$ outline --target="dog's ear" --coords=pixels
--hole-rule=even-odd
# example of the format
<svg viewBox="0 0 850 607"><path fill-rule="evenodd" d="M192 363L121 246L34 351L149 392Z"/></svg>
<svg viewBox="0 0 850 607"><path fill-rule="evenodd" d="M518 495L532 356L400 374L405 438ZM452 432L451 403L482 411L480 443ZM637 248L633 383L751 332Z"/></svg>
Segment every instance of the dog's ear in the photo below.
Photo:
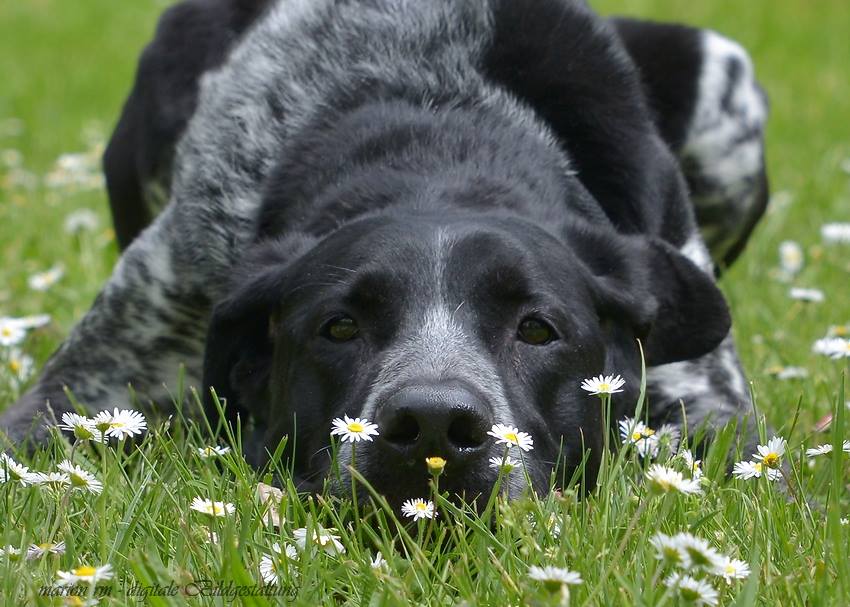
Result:
<svg viewBox="0 0 850 607"><path fill-rule="evenodd" d="M592 283L600 315L613 319L626 319L643 342L647 364L653 366L697 358L714 350L728 334L731 327L731 319L727 305L712 276L699 268L674 247L661 239L596 232L584 229L572 237L574 248L593 274Z"/></svg>
<svg viewBox="0 0 850 607"><path fill-rule="evenodd" d="M313 239L298 237L279 242L262 244L243 262L234 269L236 276L229 294L214 307L208 330L204 358L203 382L205 410L212 424L219 416L209 389L214 389L220 400L224 399L226 420L234 424L238 416L257 412L267 404L273 348L270 324L287 288L293 260L299 258L313 243Z"/></svg>

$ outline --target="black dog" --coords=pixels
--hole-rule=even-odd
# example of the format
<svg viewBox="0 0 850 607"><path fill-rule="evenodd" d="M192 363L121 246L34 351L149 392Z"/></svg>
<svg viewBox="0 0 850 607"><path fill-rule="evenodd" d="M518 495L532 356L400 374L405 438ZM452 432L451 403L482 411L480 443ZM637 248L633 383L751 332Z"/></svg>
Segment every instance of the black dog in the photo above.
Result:
<svg viewBox="0 0 850 607"><path fill-rule="evenodd" d="M495 477L487 458L502 453L485 434L493 422L514 425L532 435L536 448L526 456L533 485L544 488L556 463L568 475L589 448L588 482L593 482L602 444L599 401L580 390L581 380L605 371L625 376L627 391L614 397L614 420L631 412L639 383L639 337L646 347L652 423L679 419L684 401L689 424L722 423L748 412L748 389L729 334L730 317L714 281L715 264L726 266L739 254L768 199L761 138L766 107L746 53L736 44L710 32L678 26L598 18L579 0L188 0L168 10L141 60L136 83L106 153L105 168L117 233L125 253L93 307L47 365L38 385L1 419L12 440L42 436L41 413L68 409L62 385L93 409L125 401L128 382L144 400L166 406L165 382L173 382L181 363L196 385L216 388L229 414L254 427L251 457L257 462L287 434L298 480L308 489L327 475L330 420L345 413L374 419L382 434L358 450L357 466L393 503L426 493L424 457L440 454L449 461L441 486L452 493L487 493Z"/></svg>

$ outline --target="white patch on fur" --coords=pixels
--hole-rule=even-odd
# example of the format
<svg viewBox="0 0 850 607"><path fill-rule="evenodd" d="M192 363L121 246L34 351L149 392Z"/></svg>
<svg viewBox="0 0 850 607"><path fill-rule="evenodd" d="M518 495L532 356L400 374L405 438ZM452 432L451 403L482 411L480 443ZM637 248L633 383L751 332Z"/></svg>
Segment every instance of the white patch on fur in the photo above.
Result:
<svg viewBox="0 0 850 607"><path fill-rule="evenodd" d="M680 249L680 252L698 267L708 274L713 274L714 268L713 262L706 246L698 232L694 232Z"/></svg>

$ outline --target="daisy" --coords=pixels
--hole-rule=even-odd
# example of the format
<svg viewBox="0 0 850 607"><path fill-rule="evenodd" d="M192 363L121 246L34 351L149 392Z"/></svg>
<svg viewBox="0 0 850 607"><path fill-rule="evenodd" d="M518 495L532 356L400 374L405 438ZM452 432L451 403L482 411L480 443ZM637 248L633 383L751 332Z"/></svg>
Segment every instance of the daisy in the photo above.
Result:
<svg viewBox="0 0 850 607"><path fill-rule="evenodd" d="M494 456L488 459L490 467L497 470L502 473L507 474L520 465L519 461L515 460L509 456L505 456L504 458L498 456Z"/></svg>
<svg viewBox="0 0 850 607"><path fill-rule="evenodd" d="M4 547L0 547L0 555L11 561L16 561L20 559L21 553L21 549L11 545L7 545Z"/></svg>
<svg viewBox="0 0 850 607"><path fill-rule="evenodd" d="M63 421L58 426L60 429L72 432L76 440L93 440L97 442L104 442L104 436L102 432L96 428L94 420L88 418L79 414L70 412L64 412L61 419Z"/></svg>
<svg viewBox="0 0 850 607"><path fill-rule="evenodd" d="M610 395L614 393L622 392L622 387L626 382L619 376L609 375L607 376L599 375L599 376L584 380L581 385L582 389L588 392L592 395Z"/></svg>
<svg viewBox="0 0 850 607"><path fill-rule="evenodd" d="M436 456L430 457L425 460L427 468L432 475L439 476L445 468L447 462L444 458Z"/></svg>
<svg viewBox="0 0 850 607"><path fill-rule="evenodd" d="M275 542L271 547L275 555L271 555L267 554L262 557L259 567L261 578L265 584L277 584L279 580L277 565L277 559L283 553L289 560L298 560L298 555L295 547L287 543L282 549L279 543Z"/></svg>
<svg viewBox="0 0 850 607"><path fill-rule="evenodd" d="M751 478L759 478L765 473L767 477L770 481L776 481L781 477L781 473L778 469L768 468L764 466L761 462L751 462L742 461L735 463L733 470L733 476L738 479L747 480Z"/></svg>
<svg viewBox="0 0 850 607"><path fill-rule="evenodd" d="M697 494L703 492L697 479L685 479L681 472L675 470L658 464L653 464L647 471L646 476L651 492L658 494L668 493Z"/></svg>
<svg viewBox="0 0 850 607"><path fill-rule="evenodd" d="M55 583L56 587L69 586L73 586L80 583L85 583L94 585L101 581L112 580L113 574L111 565L107 564L102 566L97 567L86 565L67 571L57 571L57 577L59 578Z"/></svg>
<svg viewBox="0 0 850 607"><path fill-rule="evenodd" d="M561 589L565 586L572 585L578 585L583 583L580 573L568 570L569 569L550 566L539 567L537 566L531 566L528 571L528 575L530 579L543 583L546 588L553 592Z"/></svg>
<svg viewBox="0 0 850 607"><path fill-rule="evenodd" d="M707 606L712 607L718 604L719 595L716 589L710 584L704 580L699 580L687 575L682 575L672 574L665 581L665 585L670 588L678 590L679 594L683 600L690 604L698 606Z"/></svg>
<svg viewBox="0 0 850 607"><path fill-rule="evenodd" d="M40 472L33 474L31 482L44 488L50 492L58 495L65 492L65 490L71 487L71 483L70 476L64 472L54 472L44 473Z"/></svg>
<svg viewBox="0 0 850 607"><path fill-rule="evenodd" d="M69 477L71 486L75 489L86 491L96 494L102 493L103 485L96 477L79 466L72 464L69 460L65 460L56 467L61 471L67 473Z"/></svg>
<svg viewBox="0 0 850 607"><path fill-rule="evenodd" d="M50 322L50 316L46 314L34 315L12 319L8 319L17 323L26 330L43 327Z"/></svg>
<svg viewBox="0 0 850 607"><path fill-rule="evenodd" d="M331 431L331 435L339 435L344 443L347 440L353 443L361 440L372 441L372 436L376 436L379 434L377 425L359 417L353 419L345 414L343 419L335 418L332 422L333 427Z"/></svg>
<svg viewBox="0 0 850 607"><path fill-rule="evenodd" d="M421 519L431 519L436 516L434 504L432 501L419 498L406 500L403 504L401 509L403 516L412 517L415 521Z"/></svg>
<svg viewBox="0 0 850 607"><path fill-rule="evenodd" d="M786 442L784 438L774 436L768 441L767 445L758 445L757 448L758 453L754 455L755 459L760 460L766 467L775 469L779 468L781 461L781 457L785 454Z"/></svg>
<svg viewBox="0 0 850 607"><path fill-rule="evenodd" d="M99 430L107 437L113 437L121 439L131 437L137 434L141 434L147 428L147 423L142 413L138 411L127 409L119 410L116 406L112 414L106 410L100 412L93 419L94 426Z"/></svg>
<svg viewBox="0 0 850 607"><path fill-rule="evenodd" d="M491 429L487 434L497 439L497 444L504 444L510 446L518 446L524 453L533 449L533 439L528 433L519 431L516 427L513 427L502 424L494 424Z"/></svg>
<svg viewBox="0 0 850 607"><path fill-rule="evenodd" d="M703 474L701 467L701 460L695 460L689 448L684 450L680 451L678 455L682 458L690 473L692 479L700 479Z"/></svg>
<svg viewBox="0 0 850 607"><path fill-rule="evenodd" d="M10 347L19 344L26 337L26 328L20 323L18 319L7 317L0 317L0 346Z"/></svg>
<svg viewBox="0 0 850 607"><path fill-rule="evenodd" d="M785 380L804 379L808 377L809 373L807 369L800 367L788 366L790 367L782 367L777 370L775 374L776 378L780 380Z"/></svg>
<svg viewBox="0 0 850 607"><path fill-rule="evenodd" d="M826 223L821 228L821 235L823 240L828 243L850 243L850 223Z"/></svg>
<svg viewBox="0 0 850 607"><path fill-rule="evenodd" d="M47 290L58 282L64 275L64 269L58 265L44 272L35 274L29 277L28 282L29 287L33 290L43 292Z"/></svg>
<svg viewBox="0 0 850 607"><path fill-rule="evenodd" d="M671 453L675 453L678 447L681 434L678 426L671 424L663 424L657 431L656 435L659 445L666 446L669 448ZM657 451L653 456L654 458L657 454Z"/></svg>
<svg viewBox="0 0 850 607"><path fill-rule="evenodd" d="M226 446L207 446L205 447L197 448L197 453L201 458L206 459L225 455L230 451L230 447Z"/></svg>
<svg viewBox="0 0 850 607"><path fill-rule="evenodd" d="M80 209L69 214L65 217L64 227L64 231L69 234L75 234L84 231L94 231L99 226L99 220L97 214L88 209Z"/></svg>
<svg viewBox="0 0 850 607"><path fill-rule="evenodd" d="M727 557L724 557L723 563L713 571L714 574L724 578L727 584L731 584L734 579L744 579L748 577L750 573L750 566L744 561Z"/></svg>
<svg viewBox="0 0 850 607"><path fill-rule="evenodd" d="M850 337L850 325L833 325L828 328L827 335L829 337Z"/></svg>
<svg viewBox="0 0 850 607"><path fill-rule="evenodd" d="M219 501L214 501L197 496L193 500L189 507L198 512L209 516L222 517L235 513L235 504Z"/></svg>
<svg viewBox="0 0 850 607"><path fill-rule="evenodd" d="M38 480L37 473L31 472L28 467L21 464L8 455L4 453L0 455L0 482L18 482L24 486L35 484Z"/></svg>
<svg viewBox="0 0 850 607"><path fill-rule="evenodd" d="M804 263L804 255L802 247L797 243L793 241L784 241L779 246L780 265L784 273L790 276L797 274L802 270Z"/></svg>
<svg viewBox="0 0 850 607"><path fill-rule="evenodd" d="M678 538L674 536L669 536L659 532L648 541L656 550L656 559L664 561L669 564L676 566L684 566L689 562L689 558Z"/></svg>
<svg viewBox="0 0 850 607"><path fill-rule="evenodd" d="M34 359L17 348L11 348L8 352L6 357L5 366L14 380L19 384L24 382L31 376L34 366Z"/></svg>
<svg viewBox="0 0 850 607"><path fill-rule="evenodd" d="M818 289L796 288L791 288L789 292L789 297L795 300L816 303L822 303L825 299L824 292Z"/></svg>
<svg viewBox="0 0 850 607"><path fill-rule="evenodd" d="M380 551L378 551L375 557L370 562L370 567L375 570L380 569L385 569L388 565L387 561L385 560Z"/></svg>
<svg viewBox="0 0 850 607"><path fill-rule="evenodd" d="M828 356L834 359L846 357L850 357L850 339L846 339L839 337L828 337L817 340L813 346L812 351L817 354Z"/></svg>
<svg viewBox="0 0 850 607"><path fill-rule="evenodd" d="M814 457L831 453L833 450L833 444L823 444L806 450L806 456L810 457Z"/></svg>
<svg viewBox="0 0 850 607"><path fill-rule="evenodd" d="M31 560L43 557L52 554L60 555L65 553L65 541L55 543L47 542L39 544L33 544L28 548L26 556L27 560Z"/></svg>
<svg viewBox="0 0 850 607"><path fill-rule="evenodd" d="M709 571L713 571L725 564L724 557L705 540L688 533L679 533L674 538L686 556L684 568L689 569L697 569Z"/></svg>
<svg viewBox="0 0 850 607"><path fill-rule="evenodd" d="M319 528L312 530L311 539L311 543L317 546L328 554L344 554L346 551L338 536L331 533L332 529L325 529ZM293 536L295 539L296 545L299 550L304 551L307 545L307 528L301 528L293 530Z"/></svg>
<svg viewBox="0 0 850 607"><path fill-rule="evenodd" d="M659 449L659 438L655 430L649 427L641 421L626 417L618 422L623 443L633 445L641 457L655 457Z"/></svg>

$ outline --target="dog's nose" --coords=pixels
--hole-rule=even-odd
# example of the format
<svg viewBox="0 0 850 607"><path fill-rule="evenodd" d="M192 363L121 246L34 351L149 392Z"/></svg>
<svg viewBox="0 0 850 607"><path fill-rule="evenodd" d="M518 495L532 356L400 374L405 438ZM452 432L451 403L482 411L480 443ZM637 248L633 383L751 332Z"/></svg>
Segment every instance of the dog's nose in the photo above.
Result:
<svg viewBox="0 0 850 607"><path fill-rule="evenodd" d="M473 457L486 448L487 432L492 427L492 417L484 400L470 389L460 384L408 385L385 401L378 411L377 421L381 431L381 440L389 447L405 457L423 458L433 456L440 456L455 459L465 459Z"/></svg>

